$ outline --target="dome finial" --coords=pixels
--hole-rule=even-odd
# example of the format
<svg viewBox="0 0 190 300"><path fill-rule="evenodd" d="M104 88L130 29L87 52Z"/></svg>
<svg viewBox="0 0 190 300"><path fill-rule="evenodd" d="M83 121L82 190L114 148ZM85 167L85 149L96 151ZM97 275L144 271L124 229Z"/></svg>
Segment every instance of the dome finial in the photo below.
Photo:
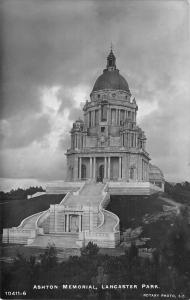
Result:
<svg viewBox="0 0 190 300"><path fill-rule="evenodd" d="M111 47L110 52L107 58L107 69L110 71L116 70L116 59L114 54L113 53L112 48L113 50L113 45L111 41Z"/></svg>

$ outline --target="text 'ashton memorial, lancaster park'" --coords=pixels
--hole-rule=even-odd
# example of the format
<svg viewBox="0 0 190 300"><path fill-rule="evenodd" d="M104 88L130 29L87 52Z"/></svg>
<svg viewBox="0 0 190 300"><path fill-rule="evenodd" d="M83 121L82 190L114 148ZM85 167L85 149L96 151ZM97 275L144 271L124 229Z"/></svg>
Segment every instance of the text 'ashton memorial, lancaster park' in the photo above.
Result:
<svg viewBox="0 0 190 300"><path fill-rule="evenodd" d="M3 229L3 242L22 244L35 247L46 247L50 242L61 248L79 248L86 245L91 241L100 247L113 248L120 242L120 229L118 216L106 209L110 199L110 195L137 195L147 196L164 190L164 178L160 169L154 165L150 164L150 157L146 150L146 137L144 131L137 125L136 120L138 108L135 98L131 94L128 83L116 67L116 59L112 49L107 58L107 65L96 81L90 95L90 101L86 101L83 110L84 117L74 122L71 131L71 144L66 153L67 161L67 173L65 181L59 181L53 184L48 184L45 194L66 194L59 204L51 205L48 210L39 212L24 219L18 227L7 228Z"/></svg>

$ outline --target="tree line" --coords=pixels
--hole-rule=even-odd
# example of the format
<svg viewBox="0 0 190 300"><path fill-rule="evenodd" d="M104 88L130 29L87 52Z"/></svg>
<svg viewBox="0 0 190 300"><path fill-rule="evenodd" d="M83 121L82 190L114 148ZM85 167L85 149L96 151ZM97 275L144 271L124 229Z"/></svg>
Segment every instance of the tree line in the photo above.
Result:
<svg viewBox="0 0 190 300"><path fill-rule="evenodd" d="M27 195L32 195L36 193L37 192L41 192L45 191L41 186L37 186L35 187L30 187L26 189L19 188L17 189L13 189L9 192L6 192L0 191L0 202L6 201L19 200L23 200L27 199Z"/></svg>
<svg viewBox="0 0 190 300"><path fill-rule="evenodd" d="M170 182L165 182L165 192L169 195L175 200L181 203L185 204L189 204L190 202L190 182L185 181L185 182L173 184L169 183Z"/></svg>

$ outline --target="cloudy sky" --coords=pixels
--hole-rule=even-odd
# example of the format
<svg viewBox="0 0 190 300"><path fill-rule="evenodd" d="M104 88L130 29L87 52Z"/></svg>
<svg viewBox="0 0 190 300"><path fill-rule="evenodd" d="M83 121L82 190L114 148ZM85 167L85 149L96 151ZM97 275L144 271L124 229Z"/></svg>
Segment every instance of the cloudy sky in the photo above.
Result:
<svg viewBox="0 0 190 300"><path fill-rule="evenodd" d="M145 130L147 137L147 149L150 153L153 163L158 165L163 171L166 179L172 181L181 180L190 180L190 89L189 85L190 77L189 1L152 1L130 1L92 0L80 1L64 0L60 1L6 0L1 5L3 20L2 42L3 52L0 129L1 140L0 153L1 168L0 177L15 178L64 179L66 162L64 154L70 142L69 131L74 120L81 115L81 103L88 99L94 83L96 79L101 73L106 64L106 59L112 41L117 61L117 66L122 74L128 81L131 92L135 97L139 107L138 116L138 123Z"/></svg>

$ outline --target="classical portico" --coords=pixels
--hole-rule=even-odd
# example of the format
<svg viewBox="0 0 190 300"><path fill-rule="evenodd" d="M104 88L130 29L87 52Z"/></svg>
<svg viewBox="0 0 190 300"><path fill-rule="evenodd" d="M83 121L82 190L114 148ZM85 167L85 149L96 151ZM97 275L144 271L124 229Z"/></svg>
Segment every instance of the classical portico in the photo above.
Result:
<svg viewBox="0 0 190 300"><path fill-rule="evenodd" d="M124 177L124 174L122 174L122 156L118 154L118 156L109 156L111 155L103 156L82 156L78 157L78 167L79 165L78 174L78 179L81 180L85 180L89 179L93 181L100 181L104 182L111 179L120 180ZM115 170L111 170L110 166L112 161L112 165L116 166Z"/></svg>

